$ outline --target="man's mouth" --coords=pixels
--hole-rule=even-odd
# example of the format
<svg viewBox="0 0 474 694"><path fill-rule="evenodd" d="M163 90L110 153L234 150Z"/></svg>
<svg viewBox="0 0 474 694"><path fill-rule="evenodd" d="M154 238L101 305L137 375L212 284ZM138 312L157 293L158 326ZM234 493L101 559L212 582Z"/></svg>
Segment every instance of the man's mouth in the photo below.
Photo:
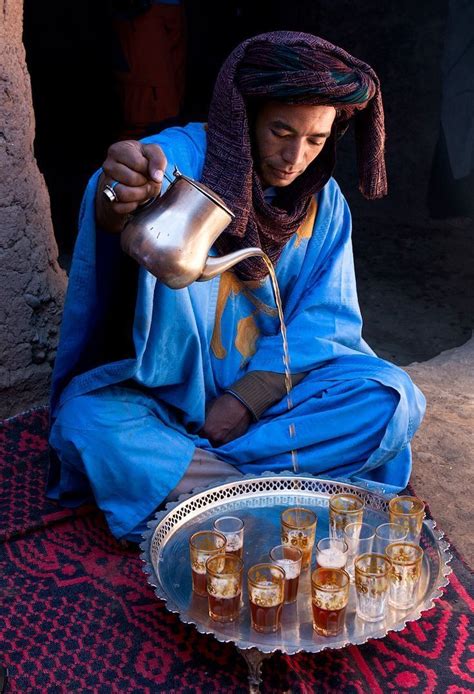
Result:
<svg viewBox="0 0 474 694"><path fill-rule="evenodd" d="M299 172L295 171L287 171L279 169L273 166L271 166L272 171L276 174L277 177L286 178L291 177L297 174Z"/></svg>

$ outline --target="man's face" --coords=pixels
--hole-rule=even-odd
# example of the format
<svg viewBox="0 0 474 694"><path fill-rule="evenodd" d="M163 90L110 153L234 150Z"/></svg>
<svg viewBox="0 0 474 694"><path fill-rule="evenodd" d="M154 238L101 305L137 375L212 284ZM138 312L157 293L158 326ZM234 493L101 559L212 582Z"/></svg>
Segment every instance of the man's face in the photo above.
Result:
<svg viewBox="0 0 474 694"><path fill-rule="evenodd" d="M263 189L271 186L282 187L290 185L311 163L320 153L330 134L336 111L332 106L294 105L271 101L262 106L257 115L254 132L257 160L257 169Z"/></svg>

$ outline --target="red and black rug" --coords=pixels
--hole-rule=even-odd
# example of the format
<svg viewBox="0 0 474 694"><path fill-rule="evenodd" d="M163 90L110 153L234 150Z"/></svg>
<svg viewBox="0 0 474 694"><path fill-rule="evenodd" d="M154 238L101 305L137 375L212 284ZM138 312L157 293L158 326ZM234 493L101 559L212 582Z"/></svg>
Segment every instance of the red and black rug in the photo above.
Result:
<svg viewBox="0 0 474 694"><path fill-rule="evenodd" d="M6 421L0 430L0 663L9 667L8 692L177 692L187 694L202 692L247 692L247 665L232 645L222 644L183 624L158 601L146 581L138 551L123 548L109 533L102 517L95 507L85 507L76 512L66 511L44 498L47 463L47 411L40 410ZM473 612L472 575L453 549L453 574L442 598L417 621L409 624L404 630L357 647L317 654L275 655L263 663L263 692L343 692L348 694L398 692L457 694L474 691L474 642L470 633Z"/></svg>

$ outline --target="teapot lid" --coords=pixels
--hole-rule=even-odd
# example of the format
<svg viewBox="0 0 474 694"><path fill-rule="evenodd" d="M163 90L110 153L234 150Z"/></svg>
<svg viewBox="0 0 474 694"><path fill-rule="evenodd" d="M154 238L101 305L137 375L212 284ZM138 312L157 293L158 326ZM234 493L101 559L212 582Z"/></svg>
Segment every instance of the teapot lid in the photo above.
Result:
<svg viewBox="0 0 474 694"><path fill-rule="evenodd" d="M235 215L224 202L221 197L204 184L193 179L181 173L175 165L173 173L175 177L175 181L173 183L180 178L185 180L200 191L207 197L229 214L232 219L234 219Z"/></svg>

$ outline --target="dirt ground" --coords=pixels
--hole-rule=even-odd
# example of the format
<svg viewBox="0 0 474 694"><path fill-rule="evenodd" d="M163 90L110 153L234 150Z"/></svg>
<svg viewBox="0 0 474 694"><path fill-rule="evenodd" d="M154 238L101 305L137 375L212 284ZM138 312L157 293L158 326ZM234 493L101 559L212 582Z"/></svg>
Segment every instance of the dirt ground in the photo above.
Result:
<svg viewBox="0 0 474 694"><path fill-rule="evenodd" d="M412 480L416 491L429 505L435 519L470 565L474 566L474 545L472 530L470 496L465 494L473 480L474 423L468 407L472 407L474 392L474 366L471 352L463 348L456 351L463 354L452 378L451 371L443 371L443 358L436 359L431 367L429 360L443 352L464 345L471 337L474 324L474 222L464 219L444 221L433 221L421 226L372 221L364 223L355 220L353 237L358 281L359 298L364 318L364 334L367 341L380 356L402 366L418 362L408 369L427 397L427 414L414 443L414 466Z"/></svg>

